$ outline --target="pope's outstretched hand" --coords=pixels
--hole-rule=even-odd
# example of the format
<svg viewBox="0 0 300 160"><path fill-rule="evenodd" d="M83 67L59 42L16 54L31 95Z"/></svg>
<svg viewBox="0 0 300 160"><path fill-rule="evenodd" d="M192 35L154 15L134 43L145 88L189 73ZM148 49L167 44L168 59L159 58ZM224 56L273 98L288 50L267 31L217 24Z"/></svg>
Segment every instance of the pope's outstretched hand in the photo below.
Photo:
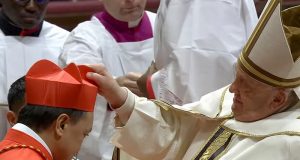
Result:
<svg viewBox="0 0 300 160"><path fill-rule="evenodd" d="M110 104L113 109L116 109L120 107L125 103L127 96L127 91L125 88L121 88L115 80L110 74L104 66L105 65L99 64L95 65L89 65L89 67L93 69L96 72L91 72L87 73L87 78L95 82L98 86L98 93L104 97L106 98L106 99Z"/></svg>

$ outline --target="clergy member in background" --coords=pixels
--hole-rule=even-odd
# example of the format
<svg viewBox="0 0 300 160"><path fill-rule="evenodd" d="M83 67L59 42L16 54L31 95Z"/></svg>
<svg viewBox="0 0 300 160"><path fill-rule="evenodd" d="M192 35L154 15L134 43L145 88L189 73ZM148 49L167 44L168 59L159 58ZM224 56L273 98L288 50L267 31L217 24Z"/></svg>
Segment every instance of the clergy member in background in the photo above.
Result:
<svg viewBox="0 0 300 160"><path fill-rule="evenodd" d="M97 87L86 79L85 75L90 69L85 66L77 66L74 64L70 64L63 70L51 61L45 60L40 60L31 67L26 75L26 100L27 104L20 110L17 122L8 132L3 141L0 142L0 160L11 160L15 159L22 160L70 160L79 150L83 139L91 132L93 123L93 113L97 92Z"/></svg>
<svg viewBox="0 0 300 160"><path fill-rule="evenodd" d="M146 0L137 0L133 1L125 0L102 0L105 11L95 14L90 21L84 22L78 25L71 33L64 46L63 53L61 57L64 62L68 64L73 62L77 64L104 64L113 75L121 86L125 86L129 88L135 93L140 95L139 90L135 81L141 76L137 73L144 73L154 57L153 50L153 28L156 14L144 10L146 4ZM99 97L96 104L94 123L94 129L84 143L81 151L79 154L79 159L98 160L111 160L114 146L109 143L109 139L114 129L112 125L114 113L107 107L107 103L104 99Z"/></svg>
<svg viewBox="0 0 300 160"><path fill-rule="evenodd" d="M154 52L155 56L155 63L151 66L149 70L138 82L140 89L148 98L164 100L172 104L176 104L180 105L199 100L201 96L217 89L229 83L234 79L235 69L235 65L237 58L252 32L257 22L257 15L253 0L161 0L157 18L157 25L155 28ZM158 70L155 74L152 73Z"/></svg>
<svg viewBox="0 0 300 160"><path fill-rule="evenodd" d="M11 84L20 77L25 75L31 65L41 59L48 59L57 64L59 55L62 51L62 45L67 37L69 32L57 26L44 21L46 9L49 0L0 0L2 6L0 10L0 84L0 141L4 136L9 126L6 122L6 113L8 109L7 96L8 91Z"/></svg>
<svg viewBox="0 0 300 160"><path fill-rule="evenodd" d="M245 46L238 60L235 79L232 84L202 97L199 101L182 106L172 105L159 100L151 101L136 96L126 89L119 87L103 66L94 66L97 73L89 73L87 77L95 80L100 87L98 92L106 97L116 112L116 124L117 130L112 139L113 144L142 160L162 159L183 160L215 159L224 160L281 160L285 159L294 160L299 160L300 136L300 104L299 100L300 94L300 50L299 46L300 28L299 18L300 14L300 5L283 11L281 16L281 0L269 0L267 5L251 37Z"/></svg>

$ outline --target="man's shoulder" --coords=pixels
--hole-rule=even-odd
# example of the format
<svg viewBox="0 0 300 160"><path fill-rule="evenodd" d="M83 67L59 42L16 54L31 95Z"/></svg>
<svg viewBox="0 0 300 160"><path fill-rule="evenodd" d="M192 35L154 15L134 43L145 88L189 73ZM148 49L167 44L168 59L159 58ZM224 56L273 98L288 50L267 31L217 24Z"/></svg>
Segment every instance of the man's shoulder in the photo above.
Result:
<svg viewBox="0 0 300 160"><path fill-rule="evenodd" d="M46 36L52 37L56 37L61 38L65 37L65 38L69 35L69 31L66 30L54 24L50 23L46 21L44 21L43 24L43 26L41 34L48 35Z"/></svg>
<svg viewBox="0 0 300 160"><path fill-rule="evenodd" d="M156 17L157 14L153 12L149 11L145 11L147 15L152 17Z"/></svg>
<svg viewBox="0 0 300 160"><path fill-rule="evenodd" d="M300 121L299 117L300 113L300 109L298 105L297 105L283 112L275 114L272 115L263 119L252 122L248 122L248 123L238 121L234 119L231 119L225 122L222 126L223 127L228 130L238 135L246 137L257 138L264 138L277 136L286 136L291 138L292 137L297 139L300 140L300 127L299 125Z"/></svg>
<svg viewBox="0 0 300 160"><path fill-rule="evenodd" d="M211 92L201 97L200 100L192 103L186 104L182 106L176 106L175 104L174 108L176 108L182 111L186 111L190 114L198 115L202 115L211 119L224 119L231 118L232 116L232 112L231 107L233 98L233 94L229 92L228 88L230 86L226 86L213 92Z"/></svg>
<svg viewBox="0 0 300 160"><path fill-rule="evenodd" d="M148 16L150 21L153 27L154 25L155 27L155 21L157 14L150 11L145 11L147 15Z"/></svg>
<svg viewBox="0 0 300 160"><path fill-rule="evenodd" d="M89 39L87 40L93 39L93 40L98 42L100 39L100 41L104 38L102 37L107 37L108 34L109 36L108 32L97 17L93 16L92 17L90 20L79 23L71 32L71 36L83 38L81 39Z"/></svg>
<svg viewBox="0 0 300 160"><path fill-rule="evenodd" d="M73 31L76 30L95 31L93 30L105 29L105 28L100 21L96 16L92 16L91 19L80 23L75 27Z"/></svg>
<svg viewBox="0 0 300 160"><path fill-rule="evenodd" d="M0 159L3 160L44 160L43 156L37 151L33 150L29 148L28 148L16 147L18 148L14 148L2 153L0 153Z"/></svg>

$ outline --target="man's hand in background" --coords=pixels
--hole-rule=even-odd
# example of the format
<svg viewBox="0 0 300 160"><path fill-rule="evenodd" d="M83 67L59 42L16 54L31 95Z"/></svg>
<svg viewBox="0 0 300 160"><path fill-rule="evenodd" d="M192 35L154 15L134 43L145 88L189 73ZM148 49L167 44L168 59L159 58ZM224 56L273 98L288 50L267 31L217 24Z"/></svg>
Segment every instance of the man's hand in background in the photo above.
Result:
<svg viewBox="0 0 300 160"><path fill-rule="evenodd" d="M129 72L129 73L123 76L117 77L116 80L119 85L123 87L127 87L129 90L138 96L143 96L139 89L137 85L137 81L141 76L141 74L139 73Z"/></svg>

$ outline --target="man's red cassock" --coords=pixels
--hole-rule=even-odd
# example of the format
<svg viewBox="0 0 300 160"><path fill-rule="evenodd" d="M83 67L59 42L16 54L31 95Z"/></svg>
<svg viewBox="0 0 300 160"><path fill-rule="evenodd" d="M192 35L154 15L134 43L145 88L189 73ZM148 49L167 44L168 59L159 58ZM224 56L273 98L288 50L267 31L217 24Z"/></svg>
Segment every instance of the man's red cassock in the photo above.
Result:
<svg viewBox="0 0 300 160"><path fill-rule="evenodd" d="M24 133L14 129L10 129L7 134L4 140L0 142L0 160L53 160L52 156L42 144L32 137Z"/></svg>

